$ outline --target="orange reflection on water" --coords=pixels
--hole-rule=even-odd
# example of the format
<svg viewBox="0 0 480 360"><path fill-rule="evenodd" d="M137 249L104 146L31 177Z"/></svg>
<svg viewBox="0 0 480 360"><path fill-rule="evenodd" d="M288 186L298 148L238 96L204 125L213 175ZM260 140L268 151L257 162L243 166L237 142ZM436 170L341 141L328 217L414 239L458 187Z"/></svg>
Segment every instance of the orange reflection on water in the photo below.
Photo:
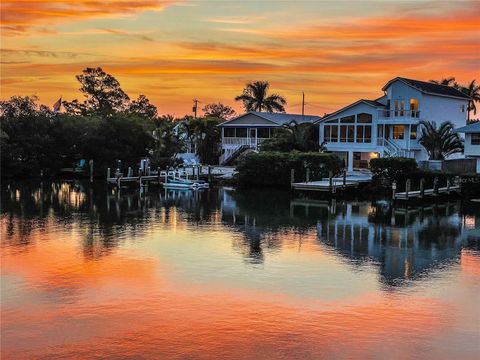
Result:
<svg viewBox="0 0 480 360"><path fill-rule="evenodd" d="M425 355L449 358L449 352L436 352L427 346L420 347L417 341L430 342L438 333L449 330L454 315L447 305L434 299L412 295L374 293L336 303L327 303L305 299L304 303L264 291L255 292L243 289L232 283L228 289L195 284L186 279L178 283L169 275L169 269L160 262L131 250L117 249L101 257L80 256L82 240L79 230L51 238L43 232L33 231L30 238L33 245L22 253L3 251L2 274L16 282L18 290L16 298L6 296L6 301L2 301L2 346L4 358L55 357L68 358L113 357L223 359L282 358L320 359L325 357L354 358L388 357L402 359Z"/></svg>

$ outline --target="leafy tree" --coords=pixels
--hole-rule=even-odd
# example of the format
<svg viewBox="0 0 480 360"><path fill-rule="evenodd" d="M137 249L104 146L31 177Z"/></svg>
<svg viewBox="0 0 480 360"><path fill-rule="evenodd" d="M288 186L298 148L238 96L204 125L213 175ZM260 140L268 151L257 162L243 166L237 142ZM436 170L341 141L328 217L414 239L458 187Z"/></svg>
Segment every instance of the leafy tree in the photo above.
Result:
<svg viewBox="0 0 480 360"><path fill-rule="evenodd" d="M236 97L235 101L242 101L245 111L256 111L279 112L285 112L284 104L286 104L286 99L280 95L275 93L268 96L269 83L265 81L257 81L252 83L248 83L244 89L242 95Z"/></svg>
<svg viewBox="0 0 480 360"><path fill-rule="evenodd" d="M144 95L140 95L137 99L132 101L129 105L128 112L141 116L147 119L153 120L158 117L158 113L157 109L154 105L150 103L149 99Z"/></svg>
<svg viewBox="0 0 480 360"><path fill-rule="evenodd" d="M261 151L274 151L287 152L295 150L303 152L313 152L319 150L318 137L318 128L315 124L307 123L299 124L293 120L290 124L285 125L281 128L275 130L273 137L264 141L261 145Z"/></svg>
<svg viewBox="0 0 480 360"><path fill-rule="evenodd" d="M97 113L106 116L116 112L125 110L129 101L128 95L121 89L120 84L117 79L111 75L106 73L99 67L95 68L87 68L83 70L82 74L76 76L76 79L80 82L81 86L79 90L83 93L86 99L82 104L77 100L70 102L64 101L63 104L68 113L77 115L80 114L85 115L93 113Z"/></svg>
<svg viewBox="0 0 480 360"><path fill-rule="evenodd" d="M56 171L59 166L54 140L52 136L52 122L50 116L45 107L40 108L36 103L36 97L22 97L14 96L10 100L4 101L0 101L0 115L2 140L0 144L2 176L8 176L19 175L23 176L30 175L38 175L43 169L46 173Z"/></svg>
<svg viewBox="0 0 480 360"><path fill-rule="evenodd" d="M183 150L184 146L182 139L180 137L181 134L176 130L178 124L175 120L173 116L169 115L160 117L156 120L155 125L154 135L155 141L155 147L153 157L158 158L172 157L179 153Z"/></svg>
<svg viewBox="0 0 480 360"><path fill-rule="evenodd" d="M183 121L182 126L182 130L191 145L192 150L199 156L201 162L207 164L217 164L221 151L220 147L221 141L221 131L218 125L223 122L223 119L210 117L200 118L186 117Z"/></svg>
<svg viewBox="0 0 480 360"><path fill-rule="evenodd" d="M475 116L477 112L477 107L476 102L480 102L480 85L476 84L476 80L474 79L466 86L461 86L460 89L462 92L469 96L471 100L469 101L467 111L468 111L467 116L467 122L470 122L470 112L474 111L472 112Z"/></svg>
<svg viewBox="0 0 480 360"><path fill-rule="evenodd" d="M218 125L224 121L221 119L210 117L206 117L197 122L195 129L196 135L196 151L202 163L209 164L217 164L221 153L220 143L221 145L221 131Z"/></svg>
<svg viewBox="0 0 480 360"><path fill-rule="evenodd" d="M461 152L463 151L463 141L457 133L453 132L454 128L452 122L443 122L437 129L435 122L421 121L422 129L422 133L419 142L426 150L429 155L430 160L442 160L454 153Z"/></svg>
<svg viewBox="0 0 480 360"><path fill-rule="evenodd" d="M227 105L225 105L221 103L210 103L212 104L208 104L201 110L203 110L206 117L213 117L225 120L228 120L236 115L236 113L234 109Z"/></svg>

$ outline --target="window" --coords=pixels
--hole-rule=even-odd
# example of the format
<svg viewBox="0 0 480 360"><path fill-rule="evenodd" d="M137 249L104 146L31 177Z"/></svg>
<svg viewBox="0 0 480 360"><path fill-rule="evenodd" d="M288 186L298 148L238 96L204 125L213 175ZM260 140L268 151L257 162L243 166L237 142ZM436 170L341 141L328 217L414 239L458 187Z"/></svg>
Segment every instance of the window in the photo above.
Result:
<svg viewBox="0 0 480 360"><path fill-rule="evenodd" d="M346 142L347 140L347 127L345 126L340 126L340 142Z"/></svg>
<svg viewBox="0 0 480 360"><path fill-rule="evenodd" d="M372 116L371 114L361 113L357 115L357 123L371 123L372 121Z"/></svg>
<svg viewBox="0 0 480 360"><path fill-rule="evenodd" d="M412 140L416 140L417 138L417 125L412 125L411 128L410 135L410 139Z"/></svg>
<svg viewBox="0 0 480 360"><path fill-rule="evenodd" d="M417 111L418 109L418 99L412 98L410 100L410 110L414 110Z"/></svg>
<svg viewBox="0 0 480 360"><path fill-rule="evenodd" d="M465 112L465 105L461 105L460 108L460 110L462 113Z"/></svg>
<svg viewBox="0 0 480 360"><path fill-rule="evenodd" d="M357 125L356 132L357 137L356 138L356 142L361 143L370 143L371 141L371 126L369 125Z"/></svg>
<svg viewBox="0 0 480 360"><path fill-rule="evenodd" d="M354 142L355 140L355 126L353 125L348 125L347 128L347 142Z"/></svg>
<svg viewBox="0 0 480 360"><path fill-rule="evenodd" d="M326 121L326 123L338 123L338 119L331 119L333 120Z"/></svg>
<svg viewBox="0 0 480 360"><path fill-rule="evenodd" d="M331 142L338 142L338 126L332 126L331 129Z"/></svg>
<svg viewBox="0 0 480 360"><path fill-rule="evenodd" d="M246 138L247 136L247 129L245 128L236 128L236 137L239 138L239 137L242 138Z"/></svg>
<svg viewBox="0 0 480 360"><path fill-rule="evenodd" d="M364 142L366 142L370 143L371 141L371 131L372 127L370 126L365 126L364 135Z"/></svg>
<svg viewBox="0 0 480 360"><path fill-rule="evenodd" d="M480 133L472 133L471 136L471 145L480 145Z"/></svg>
<svg viewBox="0 0 480 360"><path fill-rule="evenodd" d="M355 118L352 114L352 116L349 116L341 118L340 121L342 123L353 123L355 122Z"/></svg>
<svg viewBox="0 0 480 360"><path fill-rule="evenodd" d="M393 130L393 139L399 140L403 140L404 138L404 125L394 125Z"/></svg>
<svg viewBox="0 0 480 360"><path fill-rule="evenodd" d="M331 141L331 126L327 126L329 125L325 126L324 127L324 141L329 142Z"/></svg>
<svg viewBox="0 0 480 360"><path fill-rule="evenodd" d="M363 143L364 141L364 126L357 126L356 129L356 141L360 143Z"/></svg>
<svg viewBox="0 0 480 360"><path fill-rule="evenodd" d="M224 128L224 137L235 137L235 128Z"/></svg>
<svg viewBox="0 0 480 360"><path fill-rule="evenodd" d="M419 114L418 109L418 99L412 98L410 100L410 107L411 117L417 118Z"/></svg>
<svg viewBox="0 0 480 360"><path fill-rule="evenodd" d="M257 137L260 138L269 138L270 136L270 128L258 128L257 131Z"/></svg>

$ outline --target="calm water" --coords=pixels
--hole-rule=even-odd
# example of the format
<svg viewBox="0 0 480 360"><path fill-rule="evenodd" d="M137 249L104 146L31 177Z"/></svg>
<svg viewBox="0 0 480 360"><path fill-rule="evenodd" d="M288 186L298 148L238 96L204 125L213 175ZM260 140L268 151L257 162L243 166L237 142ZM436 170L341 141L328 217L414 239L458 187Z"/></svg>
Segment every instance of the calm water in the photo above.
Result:
<svg viewBox="0 0 480 360"><path fill-rule="evenodd" d="M392 209L387 201L310 201L290 198L290 193L262 191L247 193L221 187L196 194L177 192L126 193L119 196L108 194L102 183L92 187L68 183L45 184L11 184L2 188L1 243L1 342L2 358L246 359L478 359L480 355L480 208L458 202L422 209Z"/></svg>

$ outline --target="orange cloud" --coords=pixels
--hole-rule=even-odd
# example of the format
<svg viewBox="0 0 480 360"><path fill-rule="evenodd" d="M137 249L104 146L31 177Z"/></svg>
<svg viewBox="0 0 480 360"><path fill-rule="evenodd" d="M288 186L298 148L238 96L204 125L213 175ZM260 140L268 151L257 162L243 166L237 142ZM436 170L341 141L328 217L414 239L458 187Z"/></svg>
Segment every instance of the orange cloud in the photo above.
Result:
<svg viewBox="0 0 480 360"><path fill-rule="evenodd" d="M240 12L221 16L190 18L192 14L188 7L184 7L189 29L170 27L162 30L150 22L143 28L137 24L123 28L120 23L100 25L85 29L64 29L53 37L50 29L33 27L29 33L36 39L17 44L8 38L4 45L9 51L2 53L2 97L37 93L43 102L54 102L61 94L72 99L79 96L74 78L85 66L101 66L120 80L126 91L133 95L144 92L154 103L159 104L161 112L174 112L181 116L190 111L191 96L199 97L204 101L221 101L239 108L233 99L243 88L245 82L260 79L270 80L273 89L289 98L305 91L309 99L310 113L322 114L361 97L380 96L380 88L388 79L399 75L426 80L456 75L458 81L466 83L477 76L480 65L480 31L477 25L480 19L480 8L474 3L463 2L448 10L427 12L424 6L405 13L405 8L371 17L343 17L335 19L320 19L312 25L311 19L282 24L271 22L268 16L261 22L262 12L250 18ZM47 11L38 16L54 23L80 20L86 17L122 16L160 5L159 9L171 2L147 1L117 1L122 6L103 9L116 1L98 2L80 1L79 6L93 9L85 14L74 14L72 5L62 5L63 15L53 16ZM48 9L63 2L39 1L30 7L24 2L6 2L20 5L32 12ZM9 21L19 26L32 26L41 24L19 11ZM291 100L286 111L299 112L297 101ZM238 27L221 31L225 23ZM195 12L205 5L196 3ZM46 31L50 35L47 41L43 35ZM23 15L27 20L19 20Z"/></svg>
<svg viewBox="0 0 480 360"><path fill-rule="evenodd" d="M4 1L1 3L2 21L2 29L10 33L24 32L33 26L49 23L50 25L85 19L95 18L118 17L126 17L139 12L151 10L161 10L176 0L142 0L138 1L120 0L105 0L99 1L79 0L75 1L61 0L38 0L34 1L24 0L17 0L15 1Z"/></svg>

